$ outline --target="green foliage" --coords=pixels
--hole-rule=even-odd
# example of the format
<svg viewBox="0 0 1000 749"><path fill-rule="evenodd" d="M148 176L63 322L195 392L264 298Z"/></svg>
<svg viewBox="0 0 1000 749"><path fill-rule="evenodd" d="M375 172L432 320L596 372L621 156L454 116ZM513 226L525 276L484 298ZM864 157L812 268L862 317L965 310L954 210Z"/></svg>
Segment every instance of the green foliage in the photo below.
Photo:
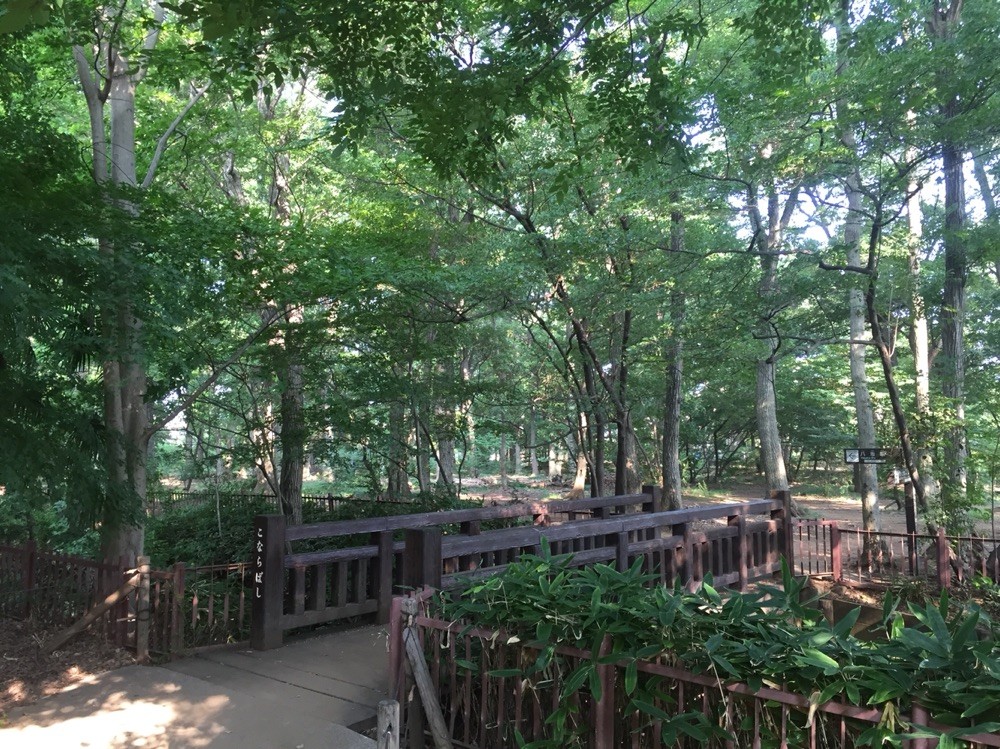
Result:
<svg viewBox="0 0 1000 749"><path fill-rule="evenodd" d="M266 499L240 495L233 497L220 492L218 503L208 502L182 508L168 508L160 515L150 519L146 526L146 549L154 567L163 568L181 560L191 566L235 563L251 560L253 520L257 514L275 514L274 503ZM331 512L321 504L304 503L303 518L305 523L326 522L477 507L477 503L457 500L445 493L417 494L410 503L394 503L371 501L344 501ZM347 537L336 542L343 546L367 542L367 537L360 539ZM324 542L323 548L331 548Z"/></svg>
<svg viewBox="0 0 1000 749"><path fill-rule="evenodd" d="M663 588L641 571L641 560L623 573L605 565L574 569L569 558L552 557L545 551L542 556L524 558L497 576L467 585L458 595L441 597L440 608L445 617L501 632L499 642L528 644L538 652L510 675L530 679L552 679L551 665L558 663L557 646L570 645L597 654L605 637L611 638L609 655L580 664L572 673L563 673L560 706L550 717L548 739L537 746L576 746L583 738L584 727L575 721L572 694L587 689L594 697L596 664L613 662L625 665L623 686L631 708L667 722L668 732L709 739L719 724L700 724L690 715L674 715L660 693L657 680L647 675L639 678L635 662L661 658L695 673L711 674L721 682L744 682L754 689L776 684L820 703L836 698L861 706L872 706L889 716L905 713L916 701L927 707L933 720L956 727L949 737L1000 729L1000 650L997 627L978 607L954 608L945 594L937 604L909 605L905 616L890 593L884 607L885 640L861 641L850 634L860 610L831 625L803 594L802 584L785 572L782 587L764 585L752 593L722 595L707 583L694 593ZM908 726L895 718L856 736L857 745L879 745L884 739L896 744Z"/></svg>

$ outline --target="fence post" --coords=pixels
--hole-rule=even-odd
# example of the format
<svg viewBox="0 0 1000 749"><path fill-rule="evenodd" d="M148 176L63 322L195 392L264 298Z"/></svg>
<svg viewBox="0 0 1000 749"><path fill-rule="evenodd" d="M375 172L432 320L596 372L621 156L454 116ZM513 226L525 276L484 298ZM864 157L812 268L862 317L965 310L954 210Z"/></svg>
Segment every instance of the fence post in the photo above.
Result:
<svg viewBox="0 0 1000 749"><path fill-rule="evenodd" d="M831 555L831 567L832 577L835 582L843 582L841 542L841 533L839 527L835 521L830 523Z"/></svg>
<svg viewBox="0 0 1000 749"><path fill-rule="evenodd" d="M601 660L611 653L611 639L609 635L605 635L600 646L596 668L601 689L600 699L596 700L594 708L595 740L594 745L595 749L614 749L615 745L614 727L615 717L615 695L614 691L615 671L615 663L600 663Z"/></svg>
<svg viewBox="0 0 1000 749"><path fill-rule="evenodd" d="M24 597L24 618L27 619L31 614L33 592L35 585L37 557L37 543L33 540L29 540L24 548L22 574Z"/></svg>
<svg viewBox="0 0 1000 749"><path fill-rule="evenodd" d="M627 532L623 531L613 535L613 542L615 549L615 553L616 569L620 572L626 572L629 568L629 561L628 557L629 551L629 540Z"/></svg>
<svg viewBox="0 0 1000 749"><path fill-rule="evenodd" d="M392 598L389 625L390 625L388 646L389 650L389 677L388 694L391 699L401 700L405 698L404 679L405 675L404 670L405 656L403 638L403 598L399 596Z"/></svg>
<svg viewBox="0 0 1000 749"><path fill-rule="evenodd" d="M407 529L405 533L404 564L404 584L415 591L427 586L437 589L441 587L442 568L441 559L441 529L436 527Z"/></svg>
<svg viewBox="0 0 1000 749"><path fill-rule="evenodd" d="M251 647L255 650L273 649L282 645L282 622L285 574L284 570L285 516L276 515L259 515L255 518L253 544L253 570L254 580L251 622Z"/></svg>
<svg viewBox="0 0 1000 749"><path fill-rule="evenodd" d="M642 493L649 496L649 501L643 503L642 508L643 513L651 514L663 511L663 492L662 487L651 485L642 485ZM659 527L648 528L645 535L647 540L651 540L659 537Z"/></svg>
<svg viewBox="0 0 1000 749"><path fill-rule="evenodd" d="M680 583L686 586L690 576L690 541L688 529L689 523L679 523L671 525L671 537L681 537L681 543L674 548L672 566L673 579L672 583L676 585Z"/></svg>
<svg viewBox="0 0 1000 749"><path fill-rule="evenodd" d="M778 530L778 548L779 554L783 555L789 570L795 570L794 539L792 525L790 521L792 516L791 509L792 498L790 490L777 490L772 493L772 498L782 502L782 508L771 512L771 520L779 520L782 526Z"/></svg>
<svg viewBox="0 0 1000 749"><path fill-rule="evenodd" d="M911 721L914 725L925 727L930 724L930 716L927 710L920 704L914 701L911 708ZM929 749L933 746L937 746L938 741L921 738L908 741L904 745L910 749Z"/></svg>
<svg viewBox="0 0 1000 749"><path fill-rule="evenodd" d="M946 530L942 527L938 527L936 542L938 573L938 583L942 590L951 588L951 583L950 547L946 535Z"/></svg>
<svg viewBox="0 0 1000 749"><path fill-rule="evenodd" d="M149 660L150 612L150 557L140 555L137 559L138 572L140 577L136 600L136 658L141 664Z"/></svg>
<svg viewBox="0 0 1000 749"><path fill-rule="evenodd" d="M400 707L399 702L392 700L381 700L377 706L377 749L399 749L400 743L399 717L400 713Z"/></svg>
<svg viewBox="0 0 1000 749"><path fill-rule="evenodd" d="M184 562L176 562L173 567L171 614L171 630L170 653L171 659L179 658L184 649L184 637L185 617L183 613L185 598L186 567Z"/></svg>
<svg viewBox="0 0 1000 749"><path fill-rule="evenodd" d="M741 592L746 590L748 585L748 568L746 536L746 517L742 513L737 515L729 515L727 522L728 526L737 526L736 548L738 572L739 576L739 589ZM733 560L729 560L730 565Z"/></svg>
<svg viewBox="0 0 1000 749"><path fill-rule="evenodd" d="M378 589L377 593L378 605L376 622L381 625L390 621L390 611L392 606L393 586L393 566L394 560L393 531L382 531L377 534L378 555L377 570L377 581Z"/></svg>
<svg viewBox="0 0 1000 749"><path fill-rule="evenodd" d="M662 487L651 485L642 485L642 493L649 496L649 501L643 504L643 512L648 513L654 513L663 511L663 492Z"/></svg>

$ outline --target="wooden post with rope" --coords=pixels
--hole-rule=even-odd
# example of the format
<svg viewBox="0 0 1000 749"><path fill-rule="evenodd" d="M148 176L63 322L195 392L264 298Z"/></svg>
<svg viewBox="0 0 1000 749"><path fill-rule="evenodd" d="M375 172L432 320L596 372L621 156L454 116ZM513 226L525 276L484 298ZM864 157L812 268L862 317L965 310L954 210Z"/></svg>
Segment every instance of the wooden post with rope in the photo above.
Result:
<svg viewBox="0 0 1000 749"><path fill-rule="evenodd" d="M403 645L406 653L429 726L434 743L435 749L454 749L449 733L427 665L414 621L418 611L418 603L416 599L410 598L403 601L402 612L407 618L407 624L403 631Z"/></svg>
<svg viewBox="0 0 1000 749"><path fill-rule="evenodd" d="M115 591L108 596L100 603L96 605L83 617L68 628L57 634L46 643L40 647L41 653L48 654L54 651L66 643L75 636L85 630L140 585L142 576L138 570Z"/></svg>

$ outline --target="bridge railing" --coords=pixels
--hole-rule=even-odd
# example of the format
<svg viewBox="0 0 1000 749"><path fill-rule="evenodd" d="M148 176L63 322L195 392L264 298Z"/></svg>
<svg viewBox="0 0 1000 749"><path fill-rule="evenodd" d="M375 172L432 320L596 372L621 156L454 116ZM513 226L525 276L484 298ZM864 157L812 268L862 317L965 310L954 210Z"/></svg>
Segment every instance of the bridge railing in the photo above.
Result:
<svg viewBox="0 0 1000 749"><path fill-rule="evenodd" d="M577 565L603 561L626 567L642 556L644 569L660 576L664 583L698 584L709 571L718 584L739 586L777 571L788 546L785 500L760 500L662 513L652 492L645 494L577 500L516 503L473 509L286 527L283 516L257 516L254 532L252 646L261 650L281 645L284 631L373 613L380 622L388 621L394 591L453 585L461 576L493 574L524 554L540 551L543 536L555 553L573 553ZM288 552L291 543L320 541L341 547ZM727 524L701 525L726 518Z"/></svg>

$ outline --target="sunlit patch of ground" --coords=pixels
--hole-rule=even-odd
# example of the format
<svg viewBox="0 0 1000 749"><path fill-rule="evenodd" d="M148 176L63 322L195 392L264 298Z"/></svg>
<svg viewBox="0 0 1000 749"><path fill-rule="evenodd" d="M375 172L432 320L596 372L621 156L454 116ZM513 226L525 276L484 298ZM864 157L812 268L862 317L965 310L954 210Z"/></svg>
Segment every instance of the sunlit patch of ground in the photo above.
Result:
<svg viewBox="0 0 1000 749"><path fill-rule="evenodd" d="M69 686L86 680L88 676L134 663L134 659L128 652L115 648L96 636L86 633L79 635L60 650L48 655L39 654L38 645L56 632L56 628L39 628L32 622L0 618L0 721L5 712L15 707L32 703L45 696L56 693Z"/></svg>

